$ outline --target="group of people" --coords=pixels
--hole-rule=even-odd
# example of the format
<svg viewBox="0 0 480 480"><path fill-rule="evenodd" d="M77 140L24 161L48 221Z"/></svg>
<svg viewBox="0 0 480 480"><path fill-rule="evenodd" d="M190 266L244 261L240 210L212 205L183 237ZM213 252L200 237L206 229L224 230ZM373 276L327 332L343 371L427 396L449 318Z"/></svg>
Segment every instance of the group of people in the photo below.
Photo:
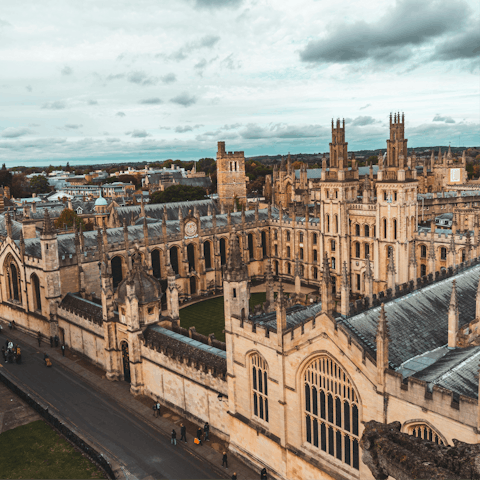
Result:
<svg viewBox="0 0 480 480"><path fill-rule="evenodd" d="M209 433L210 429L208 421L206 422L203 428L198 427L195 439L194 438L194 443L202 445L202 441L209 441ZM180 441L187 443L186 434L186 427L182 422L180 425L180 430L181 436ZM171 436L171 444L176 445L176 439L177 435L175 429L172 429Z"/></svg>
<svg viewBox="0 0 480 480"><path fill-rule="evenodd" d="M209 441L209 437L210 427L208 422L206 422L203 428L198 427L194 443L202 445L202 441ZM186 427L182 422L180 425L180 430L181 436L180 441L187 443L186 434ZM172 429L171 436L171 444L176 446L177 442L177 434L175 429ZM224 451L222 457L222 466L228 468L228 462L227 453L228 452ZM260 480L267 480L268 477L266 468L263 468L260 473ZM158 402L153 406L155 416L156 408L159 413L160 409L160 405ZM231 477L232 480L237 480L237 475L235 471Z"/></svg>
<svg viewBox="0 0 480 480"><path fill-rule="evenodd" d="M1 350L5 363L14 363L21 364L21 350L20 346L7 339L4 346L2 346Z"/></svg>

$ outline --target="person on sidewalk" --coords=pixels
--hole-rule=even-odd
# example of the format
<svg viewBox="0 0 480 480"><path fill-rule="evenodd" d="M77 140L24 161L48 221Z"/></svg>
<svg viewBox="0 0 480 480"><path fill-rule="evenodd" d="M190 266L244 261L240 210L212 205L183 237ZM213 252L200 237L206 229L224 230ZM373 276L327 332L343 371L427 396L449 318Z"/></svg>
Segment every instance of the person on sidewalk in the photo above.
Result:
<svg viewBox="0 0 480 480"><path fill-rule="evenodd" d="M2 355L4 359L5 363L7 361L7 357L5 348L6 347L2 346L1 351L2 351Z"/></svg>
<svg viewBox="0 0 480 480"><path fill-rule="evenodd" d="M21 349L17 344L16 351L16 362L17 364L21 364Z"/></svg>
<svg viewBox="0 0 480 480"><path fill-rule="evenodd" d="M181 437L180 441L184 440L185 442L186 443L187 443L186 434L186 428L182 422L181 427Z"/></svg>
<svg viewBox="0 0 480 480"><path fill-rule="evenodd" d="M172 444L176 446L177 442L176 444L176 433L175 429L172 429L171 438L171 444Z"/></svg>
<svg viewBox="0 0 480 480"><path fill-rule="evenodd" d="M226 451L223 452L222 463L222 467L226 467L228 470L228 462L227 455Z"/></svg>
<svg viewBox="0 0 480 480"><path fill-rule="evenodd" d="M12 323L10 320L9 325L9 329L12 330L13 326L12 327Z"/></svg>
<svg viewBox="0 0 480 480"><path fill-rule="evenodd" d="M38 330L37 337L39 347L41 346L41 342L42 338L40 330L39 332Z"/></svg>
<svg viewBox="0 0 480 480"><path fill-rule="evenodd" d="M237 476L236 472L234 472L231 478L231 480L237 480Z"/></svg>
<svg viewBox="0 0 480 480"><path fill-rule="evenodd" d="M201 427L198 427L197 432L197 439L199 440L199 444L202 445L202 436L203 432Z"/></svg>
<svg viewBox="0 0 480 480"><path fill-rule="evenodd" d="M204 426L205 441L209 441L209 425L207 421Z"/></svg>
<svg viewBox="0 0 480 480"><path fill-rule="evenodd" d="M63 358L64 356L65 358L65 344L62 344L61 349Z"/></svg>
<svg viewBox="0 0 480 480"><path fill-rule="evenodd" d="M264 468L261 470L260 479L263 480L267 480L267 472L266 468Z"/></svg>
<svg viewBox="0 0 480 480"><path fill-rule="evenodd" d="M12 325L12 329L16 329L16 324L14 320L13 319L11 323Z"/></svg>

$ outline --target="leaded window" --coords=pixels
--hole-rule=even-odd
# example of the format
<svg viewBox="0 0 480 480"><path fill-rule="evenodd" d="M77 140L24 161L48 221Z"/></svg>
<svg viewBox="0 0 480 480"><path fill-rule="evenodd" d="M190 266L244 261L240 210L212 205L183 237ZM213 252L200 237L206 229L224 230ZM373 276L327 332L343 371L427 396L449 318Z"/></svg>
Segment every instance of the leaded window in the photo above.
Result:
<svg viewBox="0 0 480 480"><path fill-rule="evenodd" d="M267 422L269 421L268 400L268 367L266 362L259 354L255 354L250 357L250 361L252 380L253 416Z"/></svg>
<svg viewBox="0 0 480 480"><path fill-rule="evenodd" d="M304 437L306 442L354 468L359 470L359 401L353 384L343 369L333 360L328 357L324 356L316 359L309 364L304 373L304 420L305 424Z"/></svg>

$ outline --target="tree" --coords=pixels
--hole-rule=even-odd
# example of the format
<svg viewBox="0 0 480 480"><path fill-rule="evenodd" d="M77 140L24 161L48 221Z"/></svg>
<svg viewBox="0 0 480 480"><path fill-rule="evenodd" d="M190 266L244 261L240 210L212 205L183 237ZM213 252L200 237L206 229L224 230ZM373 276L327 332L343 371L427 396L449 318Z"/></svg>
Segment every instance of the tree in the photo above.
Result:
<svg viewBox="0 0 480 480"><path fill-rule="evenodd" d="M66 226L68 229L73 228L74 222L79 230L80 226L81 224L84 231L85 223L83 219L77 215L75 211L71 209L65 208L62 212L60 216L54 221L56 229L65 229Z"/></svg>
<svg viewBox="0 0 480 480"><path fill-rule="evenodd" d="M12 176L11 172L3 168L0 171L0 185L3 186L11 186L12 182Z"/></svg>
<svg viewBox="0 0 480 480"><path fill-rule="evenodd" d="M33 177L30 179L30 188L32 192L37 194L46 193L50 192L52 189L46 177L42 175L38 175Z"/></svg>
<svg viewBox="0 0 480 480"><path fill-rule="evenodd" d="M201 187L197 187L182 185L174 185L162 191L158 191L151 194L150 199L150 203L153 204L163 203L180 202L196 200L202 200L207 198L205 189Z"/></svg>
<svg viewBox="0 0 480 480"><path fill-rule="evenodd" d="M24 197L31 196L30 188L27 180L25 174L21 173L13 175L11 186L11 193L12 197L16 198L20 198Z"/></svg>
<svg viewBox="0 0 480 480"><path fill-rule="evenodd" d="M366 165L369 165L371 161L372 165L377 164L378 160L378 157L374 155L372 155L366 159Z"/></svg>

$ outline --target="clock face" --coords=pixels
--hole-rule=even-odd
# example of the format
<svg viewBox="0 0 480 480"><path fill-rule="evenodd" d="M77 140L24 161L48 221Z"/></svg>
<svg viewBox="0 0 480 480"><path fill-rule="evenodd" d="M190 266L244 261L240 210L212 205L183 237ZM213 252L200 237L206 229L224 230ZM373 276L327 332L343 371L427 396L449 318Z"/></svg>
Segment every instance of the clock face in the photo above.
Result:
<svg viewBox="0 0 480 480"><path fill-rule="evenodd" d="M186 236L192 237L193 236L197 233L197 226L195 222L191 221L190 221L186 223L185 228L185 232Z"/></svg>

